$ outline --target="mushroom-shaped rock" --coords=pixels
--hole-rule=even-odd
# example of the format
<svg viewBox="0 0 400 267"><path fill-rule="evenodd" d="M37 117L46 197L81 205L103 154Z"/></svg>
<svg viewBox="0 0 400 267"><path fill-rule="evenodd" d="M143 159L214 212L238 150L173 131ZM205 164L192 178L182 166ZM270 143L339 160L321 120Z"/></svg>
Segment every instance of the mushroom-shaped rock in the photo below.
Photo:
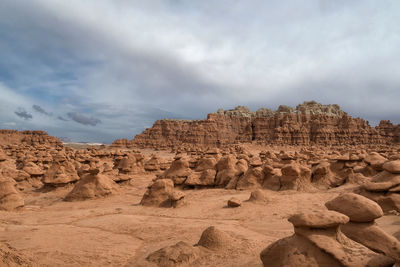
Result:
<svg viewBox="0 0 400 267"><path fill-rule="evenodd" d="M395 174L400 174L400 160L396 160L392 161L389 161L383 164L383 169L388 172Z"/></svg>
<svg viewBox="0 0 400 267"><path fill-rule="evenodd" d="M0 210L2 210L11 211L24 206L24 201L23 199L15 188L15 183L16 182L11 179L6 179L0 176Z"/></svg>
<svg viewBox="0 0 400 267"><path fill-rule="evenodd" d="M159 266L166 267L183 266L188 266L196 260L200 256L200 251L198 247L195 247L188 244L186 242L180 241L174 245L163 248L154 252L147 256L146 260L154 263Z"/></svg>
<svg viewBox="0 0 400 267"><path fill-rule="evenodd" d="M350 218L350 221L357 222L370 222L384 215L380 206L375 202L363 196L357 194L351 193L345 193L325 203L325 206L330 210L336 211L342 213L346 215Z"/></svg>
<svg viewBox="0 0 400 267"><path fill-rule="evenodd" d="M345 215L335 211L313 211L311 212L294 214L288 218L288 221L292 223L296 227L320 228L326 228L335 227L342 224L349 222L349 217Z"/></svg>
<svg viewBox="0 0 400 267"><path fill-rule="evenodd" d="M351 267L364 266L391 266L395 261L382 255L378 255L367 248L347 238L340 230L339 225L342 225L348 221L348 217L342 214L332 211L323 211L304 214L297 214L288 219L295 225L295 235L274 242L261 252L260 257L264 266L272 267L285 266L347 266Z"/></svg>
<svg viewBox="0 0 400 267"><path fill-rule="evenodd" d="M167 207L175 207L179 206L184 199L184 195L182 192L178 192L174 191L174 182L170 179L158 179L148 188L146 192L143 196L140 204L144 206Z"/></svg>
<svg viewBox="0 0 400 267"><path fill-rule="evenodd" d="M224 232L213 226L211 226L204 230L197 245L200 246L207 248L211 250L217 250L226 249L230 247L231 247L234 242L234 240L231 236Z"/></svg>
<svg viewBox="0 0 400 267"><path fill-rule="evenodd" d="M248 200L249 202L264 203L269 202L268 196L266 194L263 190L259 189L256 190L251 192L250 196Z"/></svg>
<svg viewBox="0 0 400 267"><path fill-rule="evenodd" d="M114 194L118 191L118 185L112 180L106 176L99 174L99 169L93 169L83 176L81 180L77 182L75 186L69 194L65 198L66 201L77 201L95 198L105 197Z"/></svg>

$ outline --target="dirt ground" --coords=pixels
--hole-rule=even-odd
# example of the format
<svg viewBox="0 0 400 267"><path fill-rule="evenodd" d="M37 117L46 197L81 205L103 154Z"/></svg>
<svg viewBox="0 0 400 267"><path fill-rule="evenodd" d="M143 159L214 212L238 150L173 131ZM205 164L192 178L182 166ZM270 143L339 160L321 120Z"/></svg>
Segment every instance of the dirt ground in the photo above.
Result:
<svg viewBox="0 0 400 267"><path fill-rule="evenodd" d="M324 209L323 204L343 191L351 190L351 187L342 187L324 192L266 191L270 199L268 203L258 204L247 202L251 191L242 191L219 189L185 190L186 205L178 208L161 208L144 207L138 204L155 175L138 175L129 184L122 184L120 194L108 198L76 202L65 202L61 200L72 188L61 188L48 192L42 191L24 193L26 208L16 212L0 212L0 241L8 243L20 251L34 257L39 264L47 266L156 266L145 259L150 253L164 247L182 241L192 244L197 244L203 230L210 226L215 226L222 230L230 233L244 244L233 252L210 254L195 264L203 266L263 266L259 256L261 250L276 240L293 234L293 227L287 220L288 216L300 211ZM393 234L400 229L400 217L392 215L379 219L378 224L388 233ZM232 197L236 197L245 202L238 208L226 208L226 202Z"/></svg>

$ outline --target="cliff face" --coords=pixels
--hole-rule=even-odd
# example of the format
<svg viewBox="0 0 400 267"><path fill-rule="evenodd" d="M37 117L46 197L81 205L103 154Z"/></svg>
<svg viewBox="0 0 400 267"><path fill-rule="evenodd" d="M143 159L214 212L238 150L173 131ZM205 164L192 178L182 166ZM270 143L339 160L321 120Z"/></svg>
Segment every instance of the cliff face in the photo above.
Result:
<svg viewBox="0 0 400 267"><path fill-rule="evenodd" d="M372 128L366 120L349 116L336 105L324 105L311 101L298 105L295 109L287 106L281 106L275 111L263 108L253 112L244 107L240 106L232 110L219 110L208 115L207 119L190 121L184 120L172 120L168 119L156 121L152 128L147 129L132 140L116 140L113 146L131 146L136 145L142 147L164 147L188 144L211 146L218 146L239 143L255 142L268 144L307 145L311 144L330 145L342 145L347 144L351 145L364 144L389 144L400 141L400 125L395 126L389 121L382 121L379 126Z"/></svg>
<svg viewBox="0 0 400 267"><path fill-rule="evenodd" d="M28 131L6 130L0 130L0 145L27 144L25 145L34 146L42 145L49 146L62 146L62 141L57 138L49 135L43 131Z"/></svg>

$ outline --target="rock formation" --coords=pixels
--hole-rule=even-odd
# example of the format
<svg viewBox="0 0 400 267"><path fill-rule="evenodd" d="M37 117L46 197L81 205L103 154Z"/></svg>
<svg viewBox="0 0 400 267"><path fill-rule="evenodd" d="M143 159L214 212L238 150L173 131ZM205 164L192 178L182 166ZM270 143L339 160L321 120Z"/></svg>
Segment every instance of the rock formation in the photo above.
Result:
<svg viewBox="0 0 400 267"><path fill-rule="evenodd" d="M2 210L11 211L24 206L24 201L23 199L18 192L15 187L15 182L13 179L9 179L5 178L0 174L0 210Z"/></svg>
<svg viewBox="0 0 400 267"><path fill-rule="evenodd" d="M296 214L287 219L294 225L294 235L277 241L266 248L261 252L260 256L264 266L272 267L279 266L372 266L391 266L395 261L382 255L378 255L367 248L347 238L341 231L339 226L347 223L349 219L346 215L333 211L321 211Z"/></svg>
<svg viewBox="0 0 400 267"><path fill-rule="evenodd" d="M275 111L263 108L253 113L245 107L239 106L232 110L218 110L218 112L209 114L205 120L182 120L166 119L156 121L152 127L139 134L132 140L117 140L113 143L113 147L129 147L138 146L142 147L163 148L177 146L184 144L192 144L206 146L220 146L238 143L245 143L256 142L266 144L308 145L313 144L329 145L388 144L400 141L400 125L394 125L389 121L382 121L377 127L373 128L364 119L350 117L336 105L324 105L311 101L298 105L295 109L285 106L281 106Z"/></svg>
<svg viewBox="0 0 400 267"><path fill-rule="evenodd" d="M347 193L341 195L325 204L328 209L338 211L350 217L350 222L342 226L341 229L346 236L376 252L381 253L393 259L398 263L400 263L400 242L394 237L388 234L375 224L374 220L384 215L382 209L374 202L362 196L351 193Z"/></svg>
<svg viewBox="0 0 400 267"><path fill-rule="evenodd" d="M82 179L78 181L73 189L65 198L66 201L76 201L89 199L110 196L108 195L115 194L118 190L118 185L111 179L103 175L99 174L99 169L90 169L88 173L82 177Z"/></svg>
<svg viewBox="0 0 400 267"><path fill-rule="evenodd" d="M145 206L166 207L177 207L183 204L184 200L184 195L182 192L174 190L174 182L170 179L158 179L148 188L141 201L140 204Z"/></svg>
<svg viewBox="0 0 400 267"><path fill-rule="evenodd" d="M53 147L62 146L61 140L55 137L49 135L43 131L28 131L6 130L0 130L0 145L24 144L35 147L40 146L49 146Z"/></svg>
<svg viewBox="0 0 400 267"><path fill-rule="evenodd" d="M394 161L388 161L379 163L380 167L384 170L377 174L369 181L368 181L362 185L360 190L357 190L357 192L364 196L373 200L379 204L385 212L393 210L400 212L400 175L398 172L399 165L398 167L399 160Z"/></svg>

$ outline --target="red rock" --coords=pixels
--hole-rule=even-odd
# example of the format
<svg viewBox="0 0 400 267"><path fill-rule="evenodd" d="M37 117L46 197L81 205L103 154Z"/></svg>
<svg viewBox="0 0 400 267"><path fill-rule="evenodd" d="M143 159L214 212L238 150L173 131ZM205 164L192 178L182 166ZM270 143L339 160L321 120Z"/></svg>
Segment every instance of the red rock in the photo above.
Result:
<svg viewBox="0 0 400 267"><path fill-rule="evenodd" d="M66 201L77 201L96 198L105 197L110 196L108 195L115 194L118 190L118 185L114 181L103 175L99 174L99 169L90 169L88 173L82 177L81 181L78 181L73 189L65 198Z"/></svg>
<svg viewBox="0 0 400 267"><path fill-rule="evenodd" d="M143 196L140 204L144 206L167 207L175 207L179 206L181 201L183 201L184 195L183 193L175 193L174 188L174 182L170 179L158 179L151 185Z"/></svg>
<svg viewBox="0 0 400 267"><path fill-rule="evenodd" d="M227 206L230 207L234 208L237 207L241 206L242 203L241 200L238 199L234 197L230 199L229 199L227 203Z"/></svg>
<svg viewBox="0 0 400 267"><path fill-rule="evenodd" d="M132 140L116 140L113 145L128 147L132 146L149 147L172 147L184 144L191 144L217 147L230 144L257 142L271 144L307 145L312 144L328 145L357 144L388 144L400 141L400 126L384 122L375 128L370 127L367 121L349 116L336 105L322 105L312 101L299 105L294 109L282 106L276 111L261 109L254 113L243 107L238 107L232 110L225 111L221 110L216 113L209 113L206 120L179 120L167 119L156 121L152 128L147 129Z"/></svg>
<svg viewBox="0 0 400 267"><path fill-rule="evenodd" d="M0 176L0 210L2 210L11 211L24 206L24 201L23 199L15 188L15 183L16 182L11 179L4 178Z"/></svg>
<svg viewBox="0 0 400 267"><path fill-rule="evenodd" d="M350 218L350 221L357 222L371 222L378 218L383 217L383 212L379 205L375 202L367 198L357 194L351 193L345 193L325 203L325 205L329 210L333 210L342 213L346 215Z"/></svg>
<svg viewBox="0 0 400 267"><path fill-rule="evenodd" d="M302 166L296 163L291 163L293 164L288 164L283 167L281 171L282 171L282 175L280 178L281 186L280 190L301 190L309 188L311 185L311 171L308 167Z"/></svg>
<svg viewBox="0 0 400 267"><path fill-rule="evenodd" d="M383 169L387 171L388 172L395 174L400 174L400 160L395 160L393 161L389 161L383 164Z"/></svg>

